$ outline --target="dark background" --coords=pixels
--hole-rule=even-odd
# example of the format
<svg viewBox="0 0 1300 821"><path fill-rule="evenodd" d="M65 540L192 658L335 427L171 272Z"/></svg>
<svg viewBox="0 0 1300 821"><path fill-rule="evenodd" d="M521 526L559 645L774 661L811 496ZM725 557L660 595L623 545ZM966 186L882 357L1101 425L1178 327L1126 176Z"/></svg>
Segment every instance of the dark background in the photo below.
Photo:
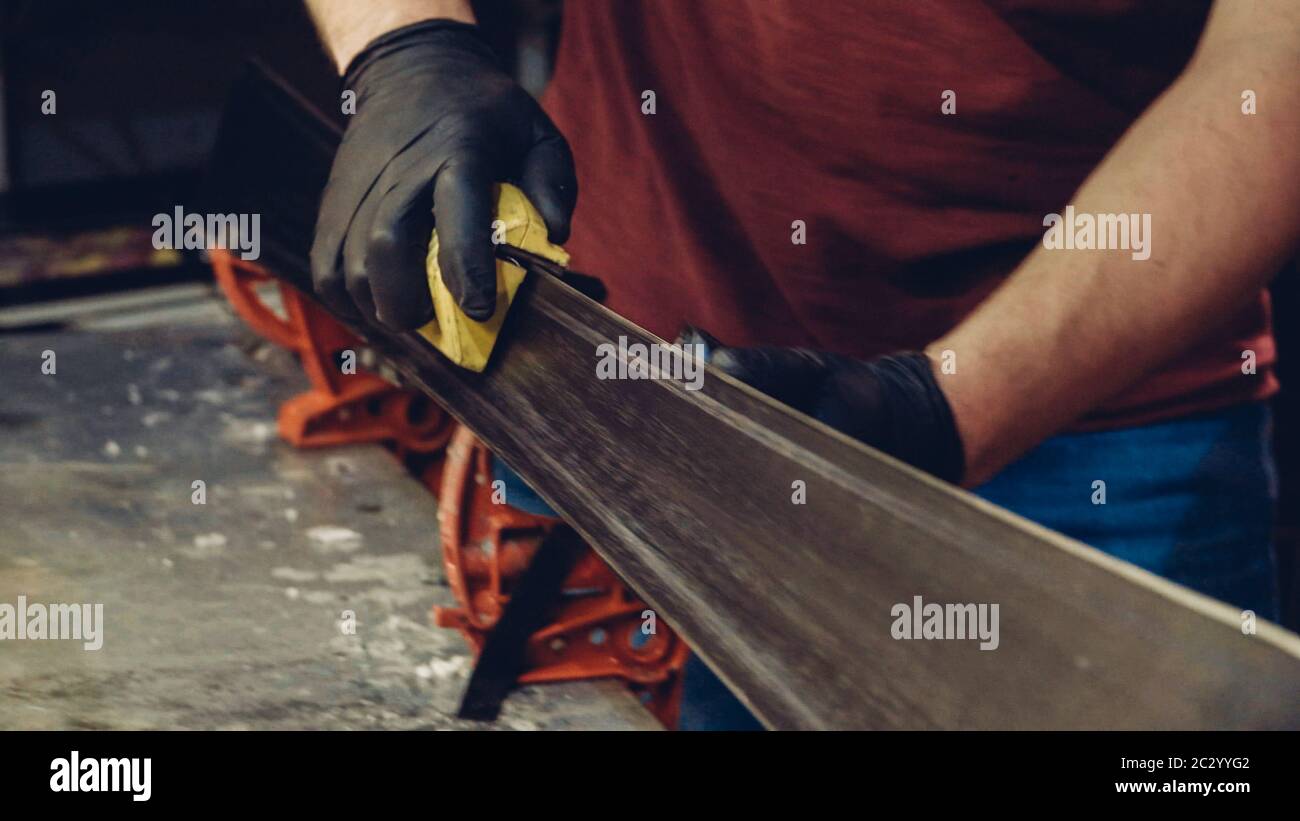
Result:
<svg viewBox="0 0 1300 821"><path fill-rule="evenodd" d="M0 136L0 231L53 226L82 227L165 210L194 188L212 144L227 93L247 57L257 57L324 109L337 110L338 79L300 0L130 0L121 3L90 0L1 0L0 5L0 94L4 95ZM514 67L521 40L529 89L538 90L544 84L558 4L541 0L479 0L475 9L501 55ZM57 92L57 115L45 116L40 111L41 93L48 88Z"/></svg>

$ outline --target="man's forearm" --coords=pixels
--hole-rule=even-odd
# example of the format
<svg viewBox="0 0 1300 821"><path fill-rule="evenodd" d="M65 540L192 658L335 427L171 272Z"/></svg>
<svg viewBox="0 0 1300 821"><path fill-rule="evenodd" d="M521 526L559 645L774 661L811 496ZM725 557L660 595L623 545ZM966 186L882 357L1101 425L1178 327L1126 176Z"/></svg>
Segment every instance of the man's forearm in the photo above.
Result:
<svg viewBox="0 0 1300 821"><path fill-rule="evenodd" d="M322 38L341 74L351 61L366 45L379 36L402 26L434 18L447 18L469 23L476 22L469 0L385 0L381 2L358 2L354 0L304 0Z"/></svg>
<svg viewBox="0 0 1300 821"><path fill-rule="evenodd" d="M1138 260L1127 250L1035 250L1000 289L953 331L926 348L933 360L949 349L955 354L956 372L939 376L963 437L967 459L966 485L978 485L1018 456L1173 357L1257 294L1300 243L1300 94L1295 79L1300 73L1300 33L1293 29L1271 39L1202 50L1182 77L1143 115L1086 182L1072 202L1077 214L1151 214L1150 259ZM1259 114L1242 114L1241 94L1247 88L1257 93Z"/></svg>

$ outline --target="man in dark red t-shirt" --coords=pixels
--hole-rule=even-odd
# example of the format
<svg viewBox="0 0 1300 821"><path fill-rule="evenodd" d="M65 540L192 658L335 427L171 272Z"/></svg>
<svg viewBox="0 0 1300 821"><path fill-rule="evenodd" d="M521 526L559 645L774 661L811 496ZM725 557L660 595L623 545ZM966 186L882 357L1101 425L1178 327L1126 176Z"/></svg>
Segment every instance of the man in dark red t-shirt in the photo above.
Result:
<svg viewBox="0 0 1300 821"><path fill-rule="evenodd" d="M518 181L579 267L605 279L610 307L663 337L697 325L724 341L712 362L800 409L941 477L1128 560L1266 616L1277 612L1269 530L1273 489L1266 400L1277 390L1266 284L1300 245L1300 4L1289 0L881 0L874 2L569 0L556 72L543 110L496 67L465 0L398 0L376 5L307 0L358 103L322 205L312 263L319 291L337 310L404 330L423 323L431 310L421 274L425 240L436 216L447 283L469 316L484 319L494 304L490 185L501 178Z"/></svg>

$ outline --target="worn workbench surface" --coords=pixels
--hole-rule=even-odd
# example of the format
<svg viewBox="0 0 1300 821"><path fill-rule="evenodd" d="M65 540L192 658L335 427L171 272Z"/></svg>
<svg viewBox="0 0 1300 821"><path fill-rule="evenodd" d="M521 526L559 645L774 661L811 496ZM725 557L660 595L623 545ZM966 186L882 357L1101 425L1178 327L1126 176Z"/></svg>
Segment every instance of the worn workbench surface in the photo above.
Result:
<svg viewBox="0 0 1300 821"><path fill-rule="evenodd" d="M529 687L512 695L496 725L480 725L453 718L471 661L460 635L428 625L429 606L453 603L437 562L434 500L378 445L298 452L276 439L274 413L279 401L306 386L293 361L276 349L236 344L241 329L205 296L167 309L166 324L109 320L113 328L144 324L134 329L5 333L0 342L0 601L103 603L104 648L91 652L74 641L5 641L0 644L0 728L656 728L652 719L619 684L610 681ZM355 636L339 629L344 610L356 613ZM56 374L41 374L42 352L55 352ZM192 503L194 481L206 482L206 505Z"/></svg>

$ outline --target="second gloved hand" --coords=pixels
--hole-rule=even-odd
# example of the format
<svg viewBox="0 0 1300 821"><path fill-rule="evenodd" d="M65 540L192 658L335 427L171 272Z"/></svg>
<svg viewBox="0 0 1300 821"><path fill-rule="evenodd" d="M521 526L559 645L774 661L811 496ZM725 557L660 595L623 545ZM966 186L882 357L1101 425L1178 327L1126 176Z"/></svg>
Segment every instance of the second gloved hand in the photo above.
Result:
<svg viewBox="0 0 1300 821"><path fill-rule="evenodd" d="M356 92L356 105L333 165L319 212L311 259L314 286L327 305L344 317L378 322L397 330L414 329L429 320L433 310L425 274L425 258L435 218L440 242L438 261L447 287L467 316L480 321L490 317L496 305L496 263L491 243L495 182L515 181L542 215L552 242L564 243L578 192L572 156L567 143L537 103L504 72L474 26L450 20L431 20L398 29L374 40L354 60L345 74L345 87Z"/></svg>
<svg viewBox="0 0 1300 821"><path fill-rule="evenodd" d="M864 360L803 349L770 347L732 348L711 345L710 364L782 402L876 448L947 481L960 484L964 471L964 452L950 406L934 377L930 359L922 352L906 352ZM683 341L698 341L686 336Z"/></svg>

